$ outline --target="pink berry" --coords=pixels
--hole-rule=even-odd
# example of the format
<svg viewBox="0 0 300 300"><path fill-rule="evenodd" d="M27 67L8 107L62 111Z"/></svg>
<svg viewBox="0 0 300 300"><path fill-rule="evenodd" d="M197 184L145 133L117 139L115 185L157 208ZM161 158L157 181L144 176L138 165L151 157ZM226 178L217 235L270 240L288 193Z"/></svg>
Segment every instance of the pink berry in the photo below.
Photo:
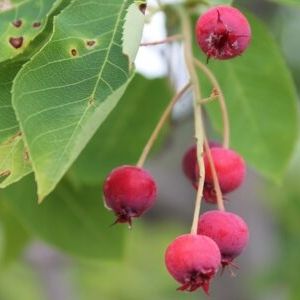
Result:
<svg viewBox="0 0 300 300"><path fill-rule="evenodd" d="M234 151L229 149L219 147L217 148L211 148L211 153L219 181L220 187L223 194L226 194L233 191L239 187L243 182L245 177L246 171L246 166L244 161L242 157ZM204 198L207 202L212 203L216 203L216 194L215 192L213 178L207 154L204 154L205 173L204 194ZM197 163L195 167L195 172L198 177L199 175L199 168Z"/></svg>
<svg viewBox="0 0 300 300"><path fill-rule="evenodd" d="M114 211L117 217L116 223L129 223L131 226L132 219L140 216L144 213L151 207L152 207L156 199L157 189L155 181L149 172L138 167L125 165L114 169L107 177L104 183L104 197L106 206L110 209Z"/></svg>
<svg viewBox="0 0 300 300"><path fill-rule="evenodd" d="M197 149L196 145L194 145L190 147L185 153L182 160L182 167L183 171L187 178L191 181L194 186L196 185L197 187L197 180L198 176L196 176L195 171L195 166L197 163ZM219 143L214 141L210 141L209 144L210 148L216 147L220 147L220 145Z"/></svg>
<svg viewBox="0 0 300 300"><path fill-rule="evenodd" d="M178 290L191 292L201 287L208 294L210 281L216 273L221 263L221 258L220 251L216 243L212 239L205 236L192 234L186 234L178 237L168 246L165 255L165 263L169 272L181 285Z"/></svg>
<svg viewBox="0 0 300 300"><path fill-rule="evenodd" d="M249 234L248 227L244 220L236 214L228 212L214 210L207 212L200 216L198 227L198 234L207 236L214 240L219 247L222 257L222 264L224 268L227 264L231 264L234 259L242 253L248 242L249 238Z"/></svg>
<svg viewBox="0 0 300 300"><path fill-rule="evenodd" d="M242 54L246 49L251 39L251 28L246 18L238 9L228 6L217 6L210 9L202 15L199 18L196 25L196 36L199 45L208 58L213 58L223 60L232 58Z"/></svg>
<svg viewBox="0 0 300 300"><path fill-rule="evenodd" d="M187 150L183 157L182 162L182 168L184 173L189 180L193 183L196 181L197 177L195 173L195 166L197 162L197 152L196 154L197 149L196 145L193 145Z"/></svg>

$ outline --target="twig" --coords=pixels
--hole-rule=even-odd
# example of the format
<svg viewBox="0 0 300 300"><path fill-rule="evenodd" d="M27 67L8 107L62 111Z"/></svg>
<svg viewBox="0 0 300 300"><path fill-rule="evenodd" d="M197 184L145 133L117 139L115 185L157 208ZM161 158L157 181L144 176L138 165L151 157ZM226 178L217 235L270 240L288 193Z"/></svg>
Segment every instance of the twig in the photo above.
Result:
<svg viewBox="0 0 300 300"><path fill-rule="evenodd" d="M203 157L204 133L201 105L197 103L202 99L201 95L201 91L196 70L193 59L193 53L192 48L193 42L191 33L192 31L189 17L184 9L179 7L178 10L181 19L182 25L183 35L185 38L184 48L186 64L190 75L193 86L193 91L194 97L193 101L194 111L195 133L196 142L197 148L197 159L199 166L200 173L197 193L196 197L194 214L193 219L191 230L191 234L197 234L198 223L201 205L201 201L203 196L203 189L204 185L205 171Z"/></svg>
<svg viewBox="0 0 300 300"><path fill-rule="evenodd" d="M224 149L229 147L230 135L230 129L229 116L224 94L215 76L207 66L198 60L194 58L194 62L197 67L203 71L203 72L207 77L213 86L217 91L219 96L218 98L220 105L222 115L223 125L223 145Z"/></svg>
<svg viewBox="0 0 300 300"><path fill-rule="evenodd" d="M163 44L168 43L179 40L183 38L181 34L177 34L177 35L170 36L162 40L150 42L145 42L140 44L140 46L152 46L159 45Z"/></svg>
<svg viewBox="0 0 300 300"><path fill-rule="evenodd" d="M173 97L164 111L154 130L151 135L143 150L141 155L137 163L138 168L143 166L152 147L158 136L158 135L166 121L171 112L173 107L175 104L191 86L191 83L188 83Z"/></svg>
<svg viewBox="0 0 300 300"><path fill-rule="evenodd" d="M224 211L225 211L224 203L222 193L220 186L218 177L215 166L212 156L210 147L206 137L205 138L205 142L204 144L206 156L207 156L211 171L213 179L214 189L216 193L217 203L219 210Z"/></svg>

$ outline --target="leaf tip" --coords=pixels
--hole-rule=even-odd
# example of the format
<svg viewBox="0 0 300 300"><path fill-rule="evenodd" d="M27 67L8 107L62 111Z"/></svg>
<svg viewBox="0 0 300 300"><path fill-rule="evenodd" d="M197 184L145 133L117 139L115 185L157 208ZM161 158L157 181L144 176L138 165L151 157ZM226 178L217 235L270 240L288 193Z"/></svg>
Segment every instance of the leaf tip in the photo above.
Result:
<svg viewBox="0 0 300 300"><path fill-rule="evenodd" d="M42 204L43 201L45 197L40 195L38 195L38 203L39 205Z"/></svg>

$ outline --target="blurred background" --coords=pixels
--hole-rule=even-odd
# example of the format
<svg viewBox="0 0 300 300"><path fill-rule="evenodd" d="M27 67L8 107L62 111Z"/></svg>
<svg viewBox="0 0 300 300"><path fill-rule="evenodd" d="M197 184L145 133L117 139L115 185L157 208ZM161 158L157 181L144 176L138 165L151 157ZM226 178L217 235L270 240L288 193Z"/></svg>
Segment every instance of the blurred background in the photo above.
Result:
<svg viewBox="0 0 300 300"><path fill-rule="evenodd" d="M156 178L160 188L160 194L156 206L143 218L134 222L134 229L126 231L122 253L117 259L106 259L102 261L84 260L70 256L46 244L34 236L27 239L25 247L18 247L18 243L23 244L21 237L27 236L27 231L17 234L13 227L6 226L5 230L0 230L0 248L5 248L5 237L10 236L11 251L2 251L2 264L0 268L0 300L7 300L137 300L206 299L202 291L191 294L176 292L177 284L166 272L163 257L166 247L176 236L189 231L194 207L195 192L181 171L181 159L186 149L193 144L193 125L191 99L188 95L175 106L170 131L146 165ZM210 299L261 300L300 300L299 274L300 264L300 184L300 147L298 147L287 171L283 182L276 184L267 180L249 168L246 182L238 191L231 194L226 207L244 217L250 228L251 238L249 246L237 262L240 268L233 277L229 272L225 272L222 277L218 275L212 284ZM283 6L269 1L241 1L235 3L254 12L267 25L279 45L298 88L300 83L300 5ZM180 45L173 44L172 46L164 46L141 48L136 63L138 72L149 78L169 76L172 84L178 87L186 80ZM145 28L143 41L160 40L166 36L165 17L159 12ZM203 211L212 208L204 204ZM156 1L150 1L150 5L155 5ZM1 222L6 222L2 217Z"/></svg>

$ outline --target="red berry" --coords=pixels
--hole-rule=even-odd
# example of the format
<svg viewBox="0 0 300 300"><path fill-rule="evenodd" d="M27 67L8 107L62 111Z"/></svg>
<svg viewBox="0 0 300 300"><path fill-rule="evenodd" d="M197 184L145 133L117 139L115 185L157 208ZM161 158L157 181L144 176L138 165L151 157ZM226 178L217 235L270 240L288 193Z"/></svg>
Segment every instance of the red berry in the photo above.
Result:
<svg viewBox="0 0 300 300"><path fill-rule="evenodd" d="M245 177L246 171L246 166L244 161L242 157L234 151L229 149L221 148L222 147L216 148L211 148L211 153L212 157L218 177L221 190L223 194L231 192L238 188L243 182ZM216 194L215 192L213 178L207 154L204 154L205 173L204 194L204 199L208 202L212 203L216 203ZM197 163L195 166L195 173L199 175L199 168Z"/></svg>
<svg viewBox="0 0 300 300"><path fill-rule="evenodd" d="M242 54L246 49L251 39L251 28L246 18L238 9L228 6L217 6L210 9L202 15L199 18L196 25L196 36L199 45L208 58L212 57L213 58L222 60L229 59Z"/></svg>
<svg viewBox="0 0 300 300"><path fill-rule="evenodd" d="M220 251L216 243L212 239L205 236L192 234L187 234L177 237L168 247L165 254L165 263L169 272L182 286L178 288L178 290L191 292L201 287L208 294L210 280L214 277L221 263L221 258Z"/></svg>
<svg viewBox="0 0 300 300"><path fill-rule="evenodd" d="M182 162L182 167L183 171L187 178L191 181L194 186L196 185L197 187L197 182L198 176L196 176L195 171L195 166L197 163L197 146L193 145L186 151L183 157ZM220 147L219 143L214 141L210 141L209 144L210 148L216 147Z"/></svg>
<svg viewBox="0 0 300 300"><path fill-rule="evenodd" d="M197 177L195 173L195 166L197 163L197 149L196 145L194 145L190 147L185 153L182 160L182 168L184 173L189 180L193 183L196 181Z"/></svg>
<svg viewBox="0 0 300 300"><path fill-rule="evenodd" d="M129 223L131 226L131 219L141 216L144 213L153 205L156 199L157 189L155 181L151 175L145 170L138 167L125 165L114 169L107 177L104 183L104 197L106 206L110 209L114 211L117 217L116 223Z"/></svg>
<svg viewBox="0 0 300 300"><path fill-rule="evenodd" d="M222 263L223 267L227 265L232 263L233 259L240 255L246 246L248 242L249 238L249 234L248 227L244 220L237 215L233 213L214 210L207 212L200 216L198 227L198 234L207 236L214 240L219 247L222 257Z"/></svg>

